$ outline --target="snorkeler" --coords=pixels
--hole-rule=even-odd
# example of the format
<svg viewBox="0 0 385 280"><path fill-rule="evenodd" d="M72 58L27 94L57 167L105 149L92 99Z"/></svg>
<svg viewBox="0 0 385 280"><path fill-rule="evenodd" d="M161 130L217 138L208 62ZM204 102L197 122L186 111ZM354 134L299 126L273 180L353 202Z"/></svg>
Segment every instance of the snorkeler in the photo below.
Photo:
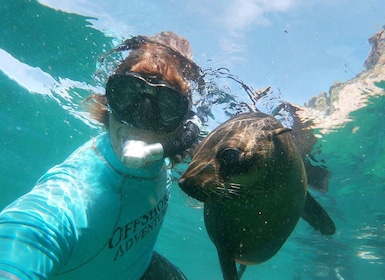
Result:
<svg viewBox="0 0 385 280"><path fill-rule="evenodd" d="M173 166L196 145L200 129L200 121L192 111L191 82L196 81L200 69L192 60L189 42L172 32L163 32L152 37L138 36L127 40L113 51L130 50L129 55L121 61L107 81L105 95L94 94L87 99L91 115L105 126L107 131L84 144L62 163L54 167L41 177L34 188L4 209L0 215L0 279L187 279L179 269L153 250L167 208L171 183L168 166ZM166 156L170 160L166 166Z"/></svg>

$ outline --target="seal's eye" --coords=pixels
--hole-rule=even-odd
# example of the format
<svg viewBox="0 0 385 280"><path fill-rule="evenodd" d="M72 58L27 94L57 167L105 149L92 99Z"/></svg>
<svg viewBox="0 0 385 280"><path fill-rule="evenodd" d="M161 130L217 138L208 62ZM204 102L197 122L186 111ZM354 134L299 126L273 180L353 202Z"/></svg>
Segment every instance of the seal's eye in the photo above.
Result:
<svg viewBox="0 0 385 280"><path fill-rule="evenodd" d="M240 156L241 152L239 149L235 148L227 148L220 152L217 156L217 160L223 165L227 167L233 166L239 163Z"/></svg>
<svg viewBox="0 0 385 280"><path fill-rule="evenodd" d="M239 175L245 172L244 168L244 164L242 162L242 157L243 151L237 148L226 148L224 149L218 153L216 158L219 164L219 171L221 176L224 180L225 181L229 180L231 176L238 175Z"/></svg>

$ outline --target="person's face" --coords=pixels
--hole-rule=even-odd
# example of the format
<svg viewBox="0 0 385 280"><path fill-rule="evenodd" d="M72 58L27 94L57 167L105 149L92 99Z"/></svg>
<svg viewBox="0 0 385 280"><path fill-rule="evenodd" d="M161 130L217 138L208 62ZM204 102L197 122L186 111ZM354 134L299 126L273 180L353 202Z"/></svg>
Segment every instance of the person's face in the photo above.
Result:
<svg viewBox="0 0 385 280"><path fill-rule="evenodd" d="M174 139L177 135L181 129L182 124L175 130L169 133L165 134L161 134L148 130L140 129L128 124L125 124L116 120L112 114L110 114L109 119L109 124L110 138L113 149L115 153L120 160L122 159L123 151L123 146L125 141L130 140L142 141L148 144L152 144Z"/></svg>
<svg viewBox="0 0 385 280"><path fill-rule="evenodd" d="M147 144L152 144L162 142L166 140L174 139L181 128L189 108L189 101L188 97L165 82L156 78L147 78L135 73L122 74L113 74L107 82L106 89L106 95L110 113L109 123L110 135L113 148L118 157L122 158L123 145L125 141L130 140L141 141Z"/></svg>

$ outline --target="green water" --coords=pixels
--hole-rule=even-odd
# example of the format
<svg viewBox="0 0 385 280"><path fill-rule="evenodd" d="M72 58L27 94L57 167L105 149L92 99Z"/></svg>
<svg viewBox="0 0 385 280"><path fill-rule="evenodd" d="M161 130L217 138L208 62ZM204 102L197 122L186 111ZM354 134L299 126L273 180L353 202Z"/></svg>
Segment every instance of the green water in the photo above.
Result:
<svg viewBox="0 0 385 280"><path fill-rule="evenodd" d="M100 131L86 124L77 113L81 111L81 100L93 91L88 88L96 85L93 77L98 56L111 46L113 39L91 27L90 18L51 9L41 5L35 1L3 0L0 4L0 48L18 61L14 66L0 72L0 116L2 121L0 139L2 146L0 153L1 168L0 173L0 207L2 208L20 195L31 189L36 181L47 169L63 160L80 145ZM248 268L243 279L385 279L385 210L384 201L385 157L384 148L385 120L384 116L385 96L371 99L369 105L353 113L353 121L336 131L323 137L321 158L325 161L332 173L330 180L330 191L326 194L313 193L335 219L338 234L326 239L301 221L288 241L277 255L266 263ZM187 198L174 184L171 202L162 231L157 244L157 250L179 266L190 279L222 279L215 249L205 231L201 209L187 207ZM48 94L35 93L35 86L30 82L23 83L25 75L22 65L26 65L37 71L48 73L57 83L48 86ZM384 88L384 82L377 86Z"/></svg>

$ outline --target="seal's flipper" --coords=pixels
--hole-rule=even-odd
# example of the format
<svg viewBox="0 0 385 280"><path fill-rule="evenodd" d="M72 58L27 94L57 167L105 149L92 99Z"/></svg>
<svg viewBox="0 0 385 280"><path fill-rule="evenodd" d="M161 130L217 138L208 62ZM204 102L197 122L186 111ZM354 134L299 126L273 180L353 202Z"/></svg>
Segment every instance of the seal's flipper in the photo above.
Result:
<svg viewBox="0 0 385 280"><path fill-rule="evenodd" d="M228 250L225 248L218 248L217 246L218 255L222 272L224 280L238 280L241 278L238 278L238 274L234 257L233 252L232 250Z"/></svg>
<svg viewBox="0 0 385 280"><path fill-rule="evenodd" d="M336 228L334 223L330 217L327 213L317 201L311 196L309 192L307 192L304 208L302 212L301 217L311 225L315 230L319 230L323 235L331 235L335 233Z"/></svg>
<svg viewBox="0 0 385 280"><path fill-rule="evenodd" d="M242 279L241 278L247 267L247 265L241 264L240 264L238 272L238 279Z"/></svg>

